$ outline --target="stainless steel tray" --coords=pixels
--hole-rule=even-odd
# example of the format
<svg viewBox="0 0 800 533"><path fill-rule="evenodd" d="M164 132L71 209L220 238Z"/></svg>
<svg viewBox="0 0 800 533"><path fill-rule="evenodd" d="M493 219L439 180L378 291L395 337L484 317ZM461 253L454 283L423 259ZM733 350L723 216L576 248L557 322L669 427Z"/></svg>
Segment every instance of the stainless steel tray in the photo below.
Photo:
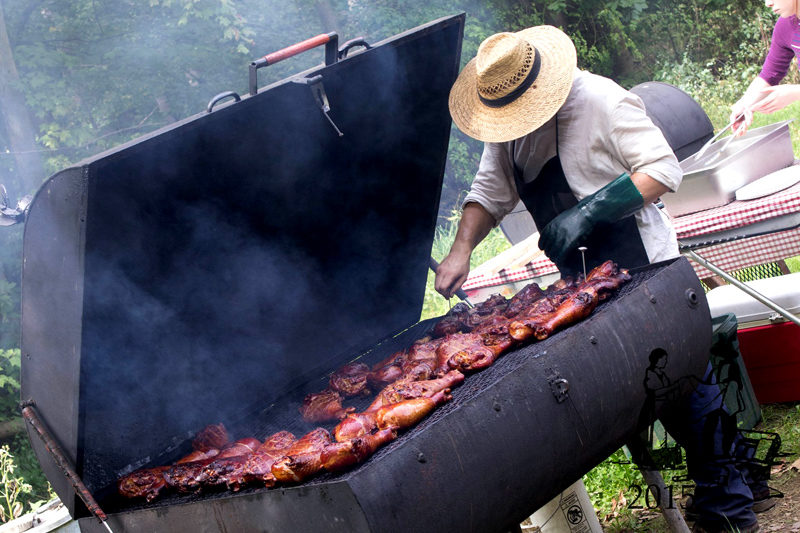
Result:
<svg viewBox="0 0 800 533"><path fill-rule="evenodd" d="M794 158L788 125L792 120L777 123L750 130L740 138L733 140L726 146L727 136L713 143L702 157L695 159L692 155L679 163L684 173L682 184L676 192L663 195L662 200L671 216L678 216L727 204L734 200L737 189L770 173L793 164Z"/></svg>

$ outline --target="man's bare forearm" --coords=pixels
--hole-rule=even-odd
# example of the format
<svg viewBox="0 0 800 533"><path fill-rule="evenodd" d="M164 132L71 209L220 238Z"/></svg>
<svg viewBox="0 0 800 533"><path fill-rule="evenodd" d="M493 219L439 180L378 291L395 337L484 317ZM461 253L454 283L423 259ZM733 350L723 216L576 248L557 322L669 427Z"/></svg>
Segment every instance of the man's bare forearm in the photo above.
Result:
<svg viewBox="0 0 800 533"><path fill-rule="evenodd" d="M436 273L435 289L447 298L451 297L457 289L459 289L466 279L469 272L469 263L472 251L488 234L495 224L495 219L478 203L469 203L464 207L455 239L448 255L441 263Z"/></svg>

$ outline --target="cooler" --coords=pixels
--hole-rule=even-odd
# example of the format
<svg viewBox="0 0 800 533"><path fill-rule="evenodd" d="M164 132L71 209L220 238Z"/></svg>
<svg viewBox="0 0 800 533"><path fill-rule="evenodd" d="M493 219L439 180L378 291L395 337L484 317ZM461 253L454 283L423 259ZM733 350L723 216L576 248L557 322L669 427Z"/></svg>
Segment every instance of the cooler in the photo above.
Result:
<svg viewBox="0 0 800 533"><path fill-rule="evenodd" d="M759 404L770 403L800 401L800 327L788 321L764 305L733 286L727 285L710 290L707 296L712 317L717 317L729 313L735 314L738 322L738 338L740 351ZM778 277L747 282L748 286L794 314L800 312L800 272Z"/></svg>

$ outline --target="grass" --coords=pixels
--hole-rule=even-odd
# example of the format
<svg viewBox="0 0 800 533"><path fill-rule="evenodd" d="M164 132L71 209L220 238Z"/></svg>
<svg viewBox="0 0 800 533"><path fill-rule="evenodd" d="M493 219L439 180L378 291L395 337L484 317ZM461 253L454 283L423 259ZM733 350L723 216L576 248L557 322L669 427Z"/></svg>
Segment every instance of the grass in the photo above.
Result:
<svg viewBox="0 0 800 533"><path fill-rule="evenodd" d="M486 238L476 247L471 257L471 269L494 257L512 246L498 226L492 230ZM434 274L429 269L421 320L443 315L448 312L451 306L456 304L458 300L454 299L449 302L434 289ZM446 257L455 238L457 229L458 219L454 217L447 221L444 225L437 227L431 254L433 258L440 262Z"/></svg>

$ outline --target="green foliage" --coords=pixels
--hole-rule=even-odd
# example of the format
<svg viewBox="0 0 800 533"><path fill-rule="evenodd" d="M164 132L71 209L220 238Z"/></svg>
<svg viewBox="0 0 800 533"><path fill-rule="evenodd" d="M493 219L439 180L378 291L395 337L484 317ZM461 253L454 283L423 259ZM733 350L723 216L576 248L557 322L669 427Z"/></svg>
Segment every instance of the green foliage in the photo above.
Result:
<svg viewBox="0 0 800 533"><path fill-rule="evenodd" d="M8 445L3 445L0 449L0 521L6 522L22 515L24 507L21 497L26 494L29 494L32 490L30 485L25 483L24 479L16 475L16 467L13 456L10 451Z"/></svg>
<svg viewBox="0 0 800 533"><path fill-rule="evenodd" d="M17 347L20 339L20 299L22 230L20 226L0 228L0 350Z"/></svg>
<svg viewBox="0 0 800 533"><path fill-rule="evenodd" d="M18 406L19 402L20 386L20 349L14 349L12 350L0 350L0 420L7 420L19 415L19 410Z"/></svg>

